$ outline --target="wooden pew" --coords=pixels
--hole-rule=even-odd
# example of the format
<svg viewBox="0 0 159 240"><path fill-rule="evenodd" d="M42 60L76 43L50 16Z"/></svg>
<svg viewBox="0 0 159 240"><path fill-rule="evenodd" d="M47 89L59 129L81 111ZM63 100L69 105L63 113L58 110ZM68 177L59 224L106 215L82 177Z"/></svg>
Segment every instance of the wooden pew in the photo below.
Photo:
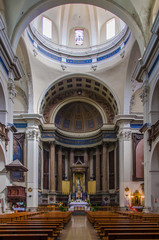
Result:
<svg viewBox="0 0 159 240"><path fill-rule="evenodd" d="M48 235L46 234L0 234L0 239L3 240L48 240Z"/></svg>
<svg viewBox="0 0 159 240"><path fill-rule="evenodd" d="M159 239L159 232L155 233L157 232L153 233L155 232L151 233L146 233L144 232L140 233L136 233L132 232L130 233L108 233L108 240L123 239Z"/></svg>
<svg viewBox="0 0 159 240"><path fill-rule="evenodd" d="M154 227L150 228L113 228L109 227L111 228L104 229L104 235L105 233L104 237L102 234L101 237L103 237L103 240L106 240L108 236L109 233L133 233L131 232L140 233L155 233L155 232L159 233L159 228L152 228Z"/></svg>

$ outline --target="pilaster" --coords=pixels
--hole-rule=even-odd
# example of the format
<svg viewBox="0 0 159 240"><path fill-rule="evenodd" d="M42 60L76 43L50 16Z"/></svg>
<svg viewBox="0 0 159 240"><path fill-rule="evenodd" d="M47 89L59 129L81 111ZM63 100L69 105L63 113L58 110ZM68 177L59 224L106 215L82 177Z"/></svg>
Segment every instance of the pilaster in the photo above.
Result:
<svg viewBox="0 0 159 240"><path fill-rule="evenodd" d="M97 145L96 150L96 188L97 194L100 190L100 155L99 148Z"/></svg>
<svg viewBox="0 0 159 240"><path fill-rule="evenodd" d="M33 211L37 210L38 204L38 147L40 134L38 125L35 125L37 124L33 122L29 122L28 125L26 132L27 144L27 166L28 170L27 175L27 209L29 209Z"/></svg>

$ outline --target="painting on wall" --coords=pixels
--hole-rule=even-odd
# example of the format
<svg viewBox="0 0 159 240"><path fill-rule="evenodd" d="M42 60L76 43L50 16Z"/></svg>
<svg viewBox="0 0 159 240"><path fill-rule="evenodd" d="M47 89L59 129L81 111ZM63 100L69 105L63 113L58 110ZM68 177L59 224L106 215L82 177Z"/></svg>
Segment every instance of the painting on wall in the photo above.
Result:
<svg viewBox="0 0 159 240"><path fill-rule="evenodd" d="M23 133L15 133L13 136L13 161L18 159L23 165L24 163L24 148L25 134ZM24 173L22 172L12 172L12 180L15 181L24 181Z"/></svg>
<svg viewBox="0 0 159 240"><path fill-rule="evenodd" d="M143 134L134 133L133 135L132 133L133 143L133 181L143 181L144 179L144 164L143 166L144 160L144 143Z"/></svg>

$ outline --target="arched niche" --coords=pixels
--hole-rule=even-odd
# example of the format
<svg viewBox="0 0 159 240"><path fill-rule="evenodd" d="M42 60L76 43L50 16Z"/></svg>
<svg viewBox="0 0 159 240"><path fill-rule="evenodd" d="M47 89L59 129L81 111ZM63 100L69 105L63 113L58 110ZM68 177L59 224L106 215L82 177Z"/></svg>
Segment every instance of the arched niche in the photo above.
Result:
<svg viewBox="0 0 159 240"><path fill-rule="evenodd" d="M152 93L152 98L150 107L151 119L151 123L154 124L156 123L159 118L159 79L158 79L156 84Z"/></svg>
<svg viewBox="0 0 159 240"><path fill-rule="evenodd" d="M124 91L124 112L125 114L129 114L131 101L132 96L137 87L137 85L141 85L141 83L136 83L138 82L134 80L136 79L132 79L132 76L134 71L139 58L141 57L138 44L136 40L131 50L131 52L128 63L127 69L125 86Z"/></svg>
<svg viewBox="0 0 159 240"><path fill-rule="evenodd" d="M5 152L5 151L2 145L1 144L0 142L0 173L3 169L4 171L6 161ZM5 182L6 180L6 175L4 174L0 174L0 183L1 181L0 188L0 192L2 192L6 186Z"/></svg>
<svg viewBox="0 0 159 240"><path fill-rule="evenodd" d="M7 119L6 102L5 95L2 83L1 82L1 78L0 80L0 122L6 125Z"/></svg>
<svg viewBox="0 0 159 240"><path fill-rule="evenodd" d="M158 142L155 147L152 155L151 162L151 172L150 170L151 176L151 205L153 206L151 206L153 210L159 210L159 142Z"/></svg>

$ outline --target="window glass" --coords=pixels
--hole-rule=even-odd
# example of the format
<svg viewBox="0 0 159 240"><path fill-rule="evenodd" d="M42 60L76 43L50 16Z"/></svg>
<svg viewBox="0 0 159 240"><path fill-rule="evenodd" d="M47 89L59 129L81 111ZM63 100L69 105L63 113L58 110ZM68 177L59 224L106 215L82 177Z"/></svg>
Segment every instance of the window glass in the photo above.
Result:
<svg viewBox="0 0 159 240"><path fill-rule="evenodd" d="M43 17L43 30L42 28L43 35L49 38L53 37L52 36L52 22L47 18Z"/></svg>
<svg viewBox="0 0 159 240"><path fill-rule="evenodd" d="M76 29L75 32L75 44L78 45L83 45L83 30L81 29Z"/></svg>
<svg viewBox="0 0 159 240"><path fill-rule="evenodd" d="M107 22L106 25L106 38L107 40L115 36L115 18L113 18Z"/></svg>

